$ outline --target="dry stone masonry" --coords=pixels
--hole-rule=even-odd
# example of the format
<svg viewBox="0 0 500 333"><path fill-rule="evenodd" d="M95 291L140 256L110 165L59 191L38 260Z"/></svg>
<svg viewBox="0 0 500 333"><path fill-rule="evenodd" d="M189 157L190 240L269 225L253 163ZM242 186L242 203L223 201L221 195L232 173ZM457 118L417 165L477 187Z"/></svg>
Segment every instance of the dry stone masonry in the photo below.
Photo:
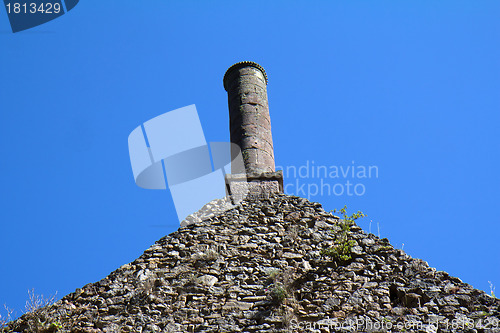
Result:
<svg viewBox="0 0 500 333"><path fill-rule="evenodd" d="M247 61L234 64L226 72L223 79L224 88L227 92L230 118L230 141L240 147L244 163L244 168L235 164L232 165L232 174L226 177L228 191L237 202L243 199L247 194L253 197L265 197L270 193L283 192L283 177L281 171L275 172L275 163L267 91L267 84L268 80L266 72L259 64ZM232 155L233 160L239 152L233 150Z"/></svg>
<svg viewBox="0 0 500 333"><path fill-rule="evenodd" d="M39 321L40 332L51 332L51 324L57 323L58 332L96 333L105 332L323 332L437 332L435 323L439 323L439 332L500 332L494 327L500 318L500 301L448 274L428 266L425 261L413 258L390 245L388 241L366 233L358 226L352 226L348 237L354 241L351 261L339 263L321 255L321 249L333 246L340 229L339 218L323 210L320 204L301 198L277 193L267 199L244 201L219 216L209 213L216 210L217 201L196 216L197 221L159 240L134 261L121 267L99 282L89 284L64 297L53 305L22 317L10 324L5 332L38 332L33 330ZM357 323L362 326L348 328L345 323ZM343 329L333 326L335 322L345 324ZM467 329L465 323L473 324L473 328ZM202 222L200 216L210 217Z"/></svg>

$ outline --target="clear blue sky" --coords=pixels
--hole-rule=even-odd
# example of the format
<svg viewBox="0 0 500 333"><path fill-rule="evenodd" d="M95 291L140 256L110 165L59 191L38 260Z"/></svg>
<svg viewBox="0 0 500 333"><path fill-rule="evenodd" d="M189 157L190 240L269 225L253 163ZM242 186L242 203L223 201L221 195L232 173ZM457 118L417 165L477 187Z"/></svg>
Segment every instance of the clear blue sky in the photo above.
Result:
<svg viewBox="0 0 500 333"><path fill-rule="evenodd" d="M170 192L139 189L134 182L128 154L127 137L132 130L145 121L170 110L196 103L207 141L228 141L228 107L222 80L225 70L236 61L252 60L261 64L269 74L268 90L277 165L299 167L314 161L315 166L377 166L379 177L323 179L329 183L362 183L365 195L322 195L310 196L329 210L347 205L350 210L361 210L369 215L359 226L376 234L389 239L393 245L412 255L489 293L489 280L500 289L499 243L500 219L497 210L500 199L499 147L500 101L500 1L259 1L157 1L83 1L63 17L27 31L12 35L4 8L0 9L0 55L1 157L0 300L21 314L29 288L48 296L58 291L59 298L90 282L99 280L121 265L130 262L161 237L177 229L178 223ZM320 178L300 179L303 184L319 184ZM289 175L284 184L298 181Z"/></svg>

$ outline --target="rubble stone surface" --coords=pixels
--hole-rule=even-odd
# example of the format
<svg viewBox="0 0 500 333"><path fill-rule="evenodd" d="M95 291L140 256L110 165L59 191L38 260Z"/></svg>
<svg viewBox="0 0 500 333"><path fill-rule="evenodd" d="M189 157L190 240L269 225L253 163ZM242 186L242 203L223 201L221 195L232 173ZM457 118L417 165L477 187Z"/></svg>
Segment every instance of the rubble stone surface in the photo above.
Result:
<svg viewBox="0 0 500 333"><path fill-rule="evenodd" d="M214 201L182 227L159 240L134 261L121 267L99 282L89 284L64 297L53 305L23 316L8 325L4 332L77 332L86 333L109 332L420 332L499 332L500 301L448 274L431 267L423 260L413 258L390 245L389 241L366 233L355 224L350 229L348 238L354 241L351 260L340 262L321 255L321 249L335 246L342 220L323 209L321 205L298 197L275 194L264 200L244 201L231 209L225 205L220 215L215 215L217 204L228 205L228 201Z"/></svg>

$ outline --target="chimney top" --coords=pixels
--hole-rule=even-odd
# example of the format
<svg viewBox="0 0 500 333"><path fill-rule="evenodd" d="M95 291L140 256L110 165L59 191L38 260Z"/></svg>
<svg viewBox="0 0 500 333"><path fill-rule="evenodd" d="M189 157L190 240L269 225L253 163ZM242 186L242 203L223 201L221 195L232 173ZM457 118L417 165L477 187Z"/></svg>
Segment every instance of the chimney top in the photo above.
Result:
<svg viewBox="0 0 500 333"><path fill-rule="evenodd" d="M267 87L267 76L263 67L252 61L243 61L232 65L226 72L223 79L224 87L228 95L230 137L233 144L239 146L240 150L231 150L232 161L241 155L243 165L230 163L232 174L226 174L226 189L234 203L246 198L256 197L263 198L267 197L272 193L283 192L283 175L281 170L275 171L274 152L271 129L271 123L268 104Z"/></svg>
<svg viewBox="0 0 500 333"><path fill-rule="evenodd" d="M230 67L229 67L224 76L223 80L223 84L226 91L228 91L227 80L230 73L234 70L239 69L245 67L253 67L261 71L265 79L266 86L268 82L268 78L266 72L262 66L254 62L250 61L243 61L234 64Z"/></svg>

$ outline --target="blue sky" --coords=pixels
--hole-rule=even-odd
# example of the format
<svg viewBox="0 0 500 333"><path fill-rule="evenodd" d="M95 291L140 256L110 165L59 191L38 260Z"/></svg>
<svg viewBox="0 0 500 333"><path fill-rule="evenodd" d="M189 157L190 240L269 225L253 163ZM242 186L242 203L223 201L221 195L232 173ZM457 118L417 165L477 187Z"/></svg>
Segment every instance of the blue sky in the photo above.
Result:
<svg viewBox="0 0 500 333"><path fill-rule="evenodd" d="M499 245L500 219L496 209L500 200L499 150L500 96L500 1L272 1L234 2L214 1L152 1L146 3L81 1L70 13L41 26L13 35L4 10L0 14L0 91L2 196L0 214L0 305L4 303L21 315L29 288L41 294L61 297L86 284L100 280L120 266L135 259L155 241L179 227L170 192L140 189L134 182L128 154L127 137L141 123L170 110L196 103L207 141L229 141L227 97L221 82L225 70L236 61L251 60L260 63L269 73L268 91L277 165L297 169L306 164L329 167L377 166L378 178L325 178L327 184L362 184L364 195L314 195L311 200L321 202L327 211L347 205L350 211L361 210L369 216L358 223L366 230L378 234L406 252L489 293L489 280L500 289ZM322 179L288 176L284 184L318 184Z"/></svg>

